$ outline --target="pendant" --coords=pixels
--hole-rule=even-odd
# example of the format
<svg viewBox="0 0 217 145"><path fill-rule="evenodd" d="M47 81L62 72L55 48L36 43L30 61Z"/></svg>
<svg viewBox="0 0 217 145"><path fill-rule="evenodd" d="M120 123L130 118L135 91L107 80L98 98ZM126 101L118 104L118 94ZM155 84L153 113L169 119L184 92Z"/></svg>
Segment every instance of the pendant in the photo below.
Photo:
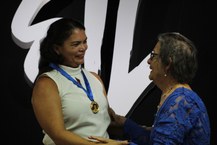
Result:
<svg viewBox="0 0 217 145"><path fill-rule="evenodd" d="M93 101L92 101L90 105L90 107L93 113L95 114L99 112L99 106L97 102Z"/></svg>

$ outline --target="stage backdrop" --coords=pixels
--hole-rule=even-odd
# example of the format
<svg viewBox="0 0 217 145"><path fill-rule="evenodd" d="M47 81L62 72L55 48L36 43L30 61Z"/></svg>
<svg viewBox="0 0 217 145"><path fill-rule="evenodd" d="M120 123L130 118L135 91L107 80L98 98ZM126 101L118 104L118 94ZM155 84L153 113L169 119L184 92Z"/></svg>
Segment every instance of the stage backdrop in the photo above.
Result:
<svg viewBox="0 0 217 145"><path fill-rule="evenodd" d="M160 94L159 89L148 79L149 71L147 60L154 46L157 35L162 32L173 31L177 31L185 35L194 41L199 51L199 70L193 83L191 84L193 89L201 96L207 107L210 117L212 133L211 144L213 145L217 144L216 139L217 135L214 103L213 98L217 96L215 89L215 85L210 85L216 82L215 76L217 73L216 68L217 64L215 52L216 32L216 26L213 21L216 17L216 9L212 3L204 2L195 2L187 0L178 1L130 0L55 0L49 1L45 0L15 0L3 2L2 9L8 9L3 13L4 17L2 18L3 44L1 58L3 62L2 70L2 79L3 93L1 103L3 109L2 120L4 120L3 127L3 137L9 145L19 144L20 145L42 145L42 131L34 116L31 104L31 98L32 84L38 72L39 48L39 43L44 36L49 25L53 22L63 17L70 17L78 19L84 22L88 39L88 49L85 58L85 67L100 74L105 84L110 104L117 113L127 116L139 123L151 126Z"/></svg>

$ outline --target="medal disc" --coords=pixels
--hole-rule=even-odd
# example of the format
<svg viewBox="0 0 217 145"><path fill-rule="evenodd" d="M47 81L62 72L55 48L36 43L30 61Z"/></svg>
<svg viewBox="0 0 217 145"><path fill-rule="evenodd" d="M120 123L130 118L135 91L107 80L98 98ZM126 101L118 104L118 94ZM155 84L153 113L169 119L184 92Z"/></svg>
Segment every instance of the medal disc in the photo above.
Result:
<svg viewBox="0 0 217 145"><path fill-rule="evenodd" d="M92 100L90 107L93 113L96 114L98 111L99 113L99 106L97 102L93 101Z"/></svg>

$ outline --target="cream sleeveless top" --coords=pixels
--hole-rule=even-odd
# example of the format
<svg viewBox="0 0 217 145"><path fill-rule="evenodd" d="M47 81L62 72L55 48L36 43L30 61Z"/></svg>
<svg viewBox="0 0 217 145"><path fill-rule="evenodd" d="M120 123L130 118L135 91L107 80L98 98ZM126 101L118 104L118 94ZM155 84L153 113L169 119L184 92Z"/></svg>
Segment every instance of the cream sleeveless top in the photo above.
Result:
<svg viewBox="0 0 217 145"><path fill-rule="evenodd" d="M63 113L65 126L67 130L76 134L84 138L86 138L91 135L95 136L99 136L109 138L107 131L107 129L111 121L108 112L108 102L103 92L103 87L100 81L92 74L86 70L82 69L89 82L93 95L95 101L99 104L99 112L95 114L92 111L90 107L91 101L88 97L84 90L76 86L73 82L69 80L59 72L57 70L53 70L42 75L46 75L53 79L57 85L61 99L62 105L62 111ZM81 73L81 67L76 68L66 67L68 66L58 65L63 69L71 76L75 79L75 78L79 79L82 85L86 90L85 83L83 77ZM43 140L44 145L55 145L51 138L45 133Z"/></svg>

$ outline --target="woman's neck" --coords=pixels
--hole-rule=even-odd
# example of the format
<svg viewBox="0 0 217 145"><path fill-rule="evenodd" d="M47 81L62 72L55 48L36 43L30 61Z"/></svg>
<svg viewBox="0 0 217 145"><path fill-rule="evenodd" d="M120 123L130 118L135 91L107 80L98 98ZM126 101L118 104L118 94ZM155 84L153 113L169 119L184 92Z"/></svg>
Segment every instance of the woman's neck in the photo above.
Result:
<svg viewBox="0 0 217 145"><path fill-rule="evenodd" d="M160 100L158 107L157 105L158 109L159 109L170 94L172 93L178 88L184 87L185 88L191 89L191 87L187 84L175 83L171 83L167 85L164 86L166 87L161 88L162 90L162 94Z"/></svg>

